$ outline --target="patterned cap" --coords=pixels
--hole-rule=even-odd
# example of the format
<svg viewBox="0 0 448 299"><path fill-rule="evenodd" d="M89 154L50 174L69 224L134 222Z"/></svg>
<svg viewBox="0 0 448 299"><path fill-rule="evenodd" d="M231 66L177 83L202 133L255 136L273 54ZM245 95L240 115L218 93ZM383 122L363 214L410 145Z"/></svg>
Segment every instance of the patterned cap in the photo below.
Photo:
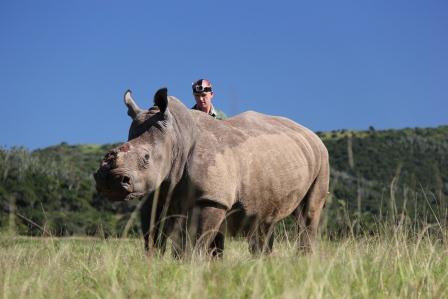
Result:
<svg viewBox="0 0 448 299"><path fill-rule="evenodd" d="M198 80L192 84L193 93L197 93L212 92L212 85L210 81L206 79L200 79Z"/></svg>

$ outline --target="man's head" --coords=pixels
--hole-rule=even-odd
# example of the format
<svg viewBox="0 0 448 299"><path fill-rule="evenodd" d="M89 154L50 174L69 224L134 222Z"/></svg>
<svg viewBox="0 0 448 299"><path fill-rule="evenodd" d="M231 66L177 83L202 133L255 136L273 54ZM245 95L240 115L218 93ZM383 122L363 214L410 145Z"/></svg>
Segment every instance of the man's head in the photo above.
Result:
<svg viewBox="0 0 448 299"><path fill-rule="evenodd" d="M205 79L200 79L195 82L194 82L192 86L193 92L194 98L195 96L196 105L197 109L207 113L211 113L210 112L212 106L211 101L213 97L214 93L213 95L212 85L210 81Z"/></svg>

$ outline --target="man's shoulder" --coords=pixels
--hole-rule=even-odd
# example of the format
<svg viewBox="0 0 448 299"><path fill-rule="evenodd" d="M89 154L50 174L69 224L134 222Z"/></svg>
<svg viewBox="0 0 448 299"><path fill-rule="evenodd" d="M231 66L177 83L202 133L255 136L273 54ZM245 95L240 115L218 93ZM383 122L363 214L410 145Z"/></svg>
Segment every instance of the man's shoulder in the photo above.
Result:
<svg viewBox="0 0 448 299"><path fill-rule="evenodd" d="M215 118L221 120L226 119L228 118L226 114L221 110L216 108L214 108L215 112Z"/></svg>
<svg viewBox="0 0 448 299"><path fill-rule="evenodd" d="M226 114L221 110L216 108L213 105L209 115L215 118L216 119L221 120L226 119L228 118ZM197 107L197 105L193 105L195 106L191 107L192 110L196 110L200 111Z"/></svg>

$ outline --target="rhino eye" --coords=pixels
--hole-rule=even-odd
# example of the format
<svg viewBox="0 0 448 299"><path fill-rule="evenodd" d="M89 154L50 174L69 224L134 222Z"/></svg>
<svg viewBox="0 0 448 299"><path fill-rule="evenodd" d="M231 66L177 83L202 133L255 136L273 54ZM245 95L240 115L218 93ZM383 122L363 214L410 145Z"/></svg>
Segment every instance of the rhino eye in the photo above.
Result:
<svg viewBox="0 0 448 299"><path fill-rule="evenodd" d="M140 156L138 160L138 163L139 167L144 168L148 168L150 163L149 162L150 155L148 154L143 155L145 156Z"/></svg>

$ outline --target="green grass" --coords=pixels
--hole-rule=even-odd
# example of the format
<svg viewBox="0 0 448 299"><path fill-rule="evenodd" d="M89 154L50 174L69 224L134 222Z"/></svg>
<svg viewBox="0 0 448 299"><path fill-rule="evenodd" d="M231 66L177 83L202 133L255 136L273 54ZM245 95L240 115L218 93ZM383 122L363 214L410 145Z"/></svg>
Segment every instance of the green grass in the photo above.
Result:
<svg viewBox="0 0 448 299"><path fill-rule="evenodd" d="M245 241L233 240L227 243L224 260L212 260L201 257L190 257L180 261L174 259L168 254L162 257L149 258L144 255L142 240L138 239L117 239L109 240L89 238L33 238L0 236L0 294L2 298L448 298L448 246L424 234L410 234L404 230L371 237L351 238L340 241L321 240L314 254L306 256L297 255L293 245L285 241L275 243L275 251L270 257L259 258L250 256Z"/></svg>

